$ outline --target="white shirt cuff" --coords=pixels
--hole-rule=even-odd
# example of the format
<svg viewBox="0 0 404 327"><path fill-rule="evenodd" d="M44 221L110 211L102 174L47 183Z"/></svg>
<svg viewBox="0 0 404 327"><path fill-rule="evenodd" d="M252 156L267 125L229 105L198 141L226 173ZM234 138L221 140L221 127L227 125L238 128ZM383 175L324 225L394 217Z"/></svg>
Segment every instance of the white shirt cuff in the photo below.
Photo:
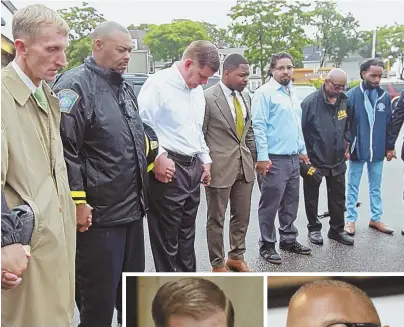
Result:
<svg viewBox="0 0 404 327"><path fill-rule="evenodd" d="M212 160L209 154L207 153L201 153L199 154L198 155L198 156L204 164L208 164L212 163Z"/></svg>
<svg viewBox="0 0 404 327"><path fill-rule="evenodd" d="M161 146L159 146L158 153L155 159L156 161L158 157L159 159L159 156L165 153L167 153L167 151Z"/></svg>

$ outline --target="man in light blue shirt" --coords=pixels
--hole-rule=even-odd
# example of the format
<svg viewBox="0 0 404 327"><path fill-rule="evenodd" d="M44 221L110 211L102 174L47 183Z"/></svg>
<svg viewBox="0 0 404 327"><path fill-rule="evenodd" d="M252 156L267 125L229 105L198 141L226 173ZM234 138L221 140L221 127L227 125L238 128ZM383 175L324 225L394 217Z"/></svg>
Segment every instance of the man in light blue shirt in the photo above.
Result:
<svg viewBox="0 0 404 327"><path fill-rule="evenodd" d="M270 63L270 80L256 91L252 103L252 113L253 125L257 148L257 174L261 195L259 206L259 222L261 235L260 246L260 254L266 261L276 264L281 264L281 259L275 249L276 238L275 219L277 212L279 217L280 249L300 254L311 254L311 249L300 244L296 239L298 232L293 223L296 221L299 202L300 162L309 163L301 127L301 108L291 83L291 78L293 71L293 58L288 53L280 53L272 56Z"/></svg>

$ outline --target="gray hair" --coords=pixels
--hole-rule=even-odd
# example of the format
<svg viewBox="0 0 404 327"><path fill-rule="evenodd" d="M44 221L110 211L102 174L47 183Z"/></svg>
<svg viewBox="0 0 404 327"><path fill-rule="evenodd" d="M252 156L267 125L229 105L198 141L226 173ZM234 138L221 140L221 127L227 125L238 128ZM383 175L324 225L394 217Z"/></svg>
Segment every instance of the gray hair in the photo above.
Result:
<svg viewBox="0 0 404 327"><path fill-rule="evenodd" d="M60 32L65 33L63 34L68 35L70 29L66 22L61 18L57 12L43 5L39 4L34 4L22 8L16 11L13 16L12 27L12 32L14 40L24 37L31 39L35 39L40 33L41 27L48 25L52 25L58 28Z"/></svg>

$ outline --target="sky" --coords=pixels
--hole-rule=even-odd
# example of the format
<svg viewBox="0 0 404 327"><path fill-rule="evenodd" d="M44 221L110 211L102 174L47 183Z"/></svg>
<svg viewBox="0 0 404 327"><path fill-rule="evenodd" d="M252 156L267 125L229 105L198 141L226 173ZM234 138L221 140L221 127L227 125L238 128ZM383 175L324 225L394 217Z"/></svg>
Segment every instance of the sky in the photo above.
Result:
<svg viewBox="0 0 404 327"><path fill-rule="evenodd" d="M231 23L231 19L227 15L230 11L231 7L236 4L236 0L162 0L108 0L95 0L91 1L87 1L89 5L97 9L108 20L112 20L127 26L131 24L137 25L143 23L161 24L171 22L172 20L181 18L199 21L204 21L215 24L221 27L225 27ZM374 29L379 26L389 25L395 23L404 24L404 0L339 0L338 7L342 13L346 13L351 12L359 22L361 30L367 30ZM40 1L34 0L12 0L12 3L18 8L34 3L42 3L55 10L77 5L81 6L81 1L49 0L44 0Z"/></svg>

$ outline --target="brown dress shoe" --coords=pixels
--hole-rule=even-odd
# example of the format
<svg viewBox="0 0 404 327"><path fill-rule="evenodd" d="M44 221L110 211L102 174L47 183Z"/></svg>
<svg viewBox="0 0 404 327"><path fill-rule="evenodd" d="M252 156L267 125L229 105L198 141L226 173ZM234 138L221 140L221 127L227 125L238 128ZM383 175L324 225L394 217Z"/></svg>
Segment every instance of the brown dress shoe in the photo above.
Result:
<svg viewBox="0 0 404 327"><path fill-rule="evenodd" d="M229 258L226 263L227 266L232 270L239 272L253 272L253 271L247 264L244 260L239 260L231 259Z"/></svg>
<svg viewBox="0 0 404 327"><path fill-rule="evenodd" d="M225 265L224 266L218 267L213 267L212 270L213 273L220 272L230 272L229 268Z"/></svg>
<svg viewBox="0 0 404 327"><path fill-rule="evenodd" d="M394 230L388 227L384 222L380 221L378 222L370 221L369 223L369 227L377 230L383 233L390 234L391 234L395 231Z"/></svg>
<svg viewBox="0 0 404 327"><path fill-rule="evenodd" d="M355 222L347 222L345 225L344 229L347 234L351 236L354 236L355 234Z"/></svg>

